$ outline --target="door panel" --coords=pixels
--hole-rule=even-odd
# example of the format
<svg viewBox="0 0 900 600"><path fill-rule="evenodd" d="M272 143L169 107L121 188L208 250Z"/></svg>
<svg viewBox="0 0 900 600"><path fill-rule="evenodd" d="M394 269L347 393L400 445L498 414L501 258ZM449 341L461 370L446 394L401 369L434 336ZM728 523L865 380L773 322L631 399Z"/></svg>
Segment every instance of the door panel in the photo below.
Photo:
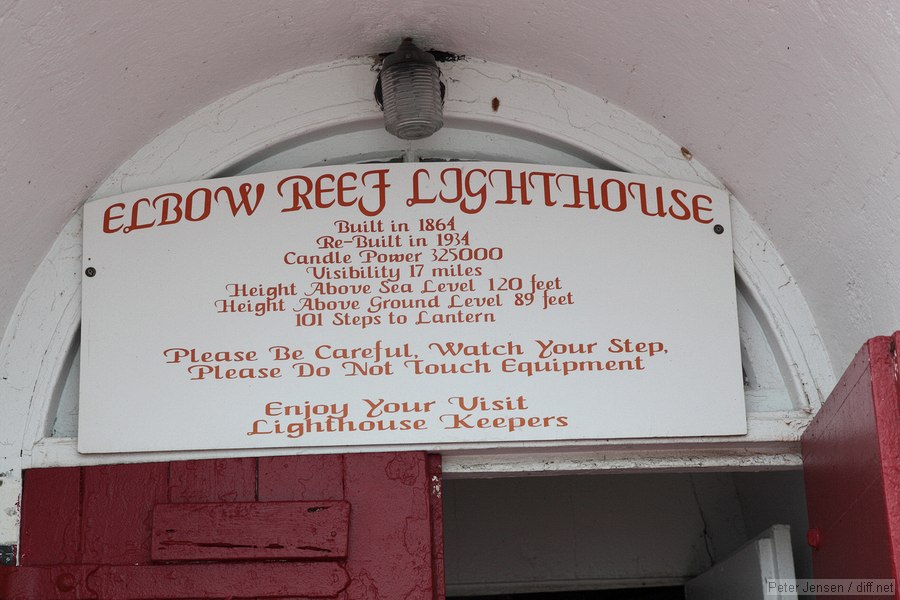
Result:
<svg viewBox="0 0 900 600"><path fill-rule="evenodd" d="M22 503L22 523L20 545L20 564L32 566L74 564L81 561L81 529L80 525L81 505L81 468L48 468L27 471L30 493L27 501Z"/></svg>
<svg viewBox="0 0 900 600"><path fill-rule="evenodd" d="M348 579L345 568L338 563L316 562L247 562L231 564L222 563L142 565L71 565L60 567L20 567L6 577L2 598L12 600L51 600L74 599L128 600L207 600L259 598L289 600L305 600L313 598L337 598L347 585Z"/></svg>
<svg viewBox="0 0 900 600"><path fill-rule="evenodd" d="M443 598L440 457L417 453L364 454L215 460L34 470L26 472L24 485L21 566L0 569L0 598L53 600L66 599L297 598L333 598L341 600L400 598L422 599Z"/></svg>
<svg viewBox="0 0 900 600"><path fill-rule="evenodd" d="M257 472L257 459L253 458L193 461L169 462L168 483L168 494L171 502L250 502L256 500Z"/></svg>
<svg viewBox="0 0 900 600"><path fill-rule="evenodd" d="M267 457L259 458L258 470L259 474L258 489L258 500L263 501L313 501L325 498L344 498L344 455L334 454L330 455L297 456L293 457Z"/></svg>
<svg viewBox="0 0 900 600"><path fill-rule="evenodd" d="M89 467L82 470L82 513L80 522L81 536L81 562L88 564L145 564L151 561L150 545L151 515L154 506L168 501L168 477L169 465L164 463ZM28 487L23 487L23 501L28 503ZM41 493L53 493L49 489Z"/></svg>
<svg viewBox="0 0 900 600"><path fill-rule="evenodd" d="M158 504L153 509L151 546L152 560L161 562L203 560L339 559L347 557L347 542L350 505L346 502L321 500L317 502L255 502Z"/></svg>
<svg viewBox="0 0 900 600"><path fill-rule="evenodd" d="M802 448L810 529L809 537L813 550L813 566L815 578L846 578L899 579L898 562L900 555L900 396L898 392L898 363L896 349L900 336L899 332L893 336L873 338L864 345L802 437Z"/></svg>

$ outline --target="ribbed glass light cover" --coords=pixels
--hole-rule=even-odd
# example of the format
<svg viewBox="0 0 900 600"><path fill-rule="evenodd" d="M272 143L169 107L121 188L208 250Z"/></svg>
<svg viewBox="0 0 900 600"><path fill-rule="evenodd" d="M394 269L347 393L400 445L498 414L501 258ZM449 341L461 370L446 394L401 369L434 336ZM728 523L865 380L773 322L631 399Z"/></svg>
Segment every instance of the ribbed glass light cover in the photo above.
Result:
<svg viewBox="0 0 900 600"><path fill-rule="evenodd" d="M443 126L440 72L432 56L405 42L400 49L385 60L385 66L380 75L382 99L386 131L400 138L410 140L425 138L431 135Z"/></svg>

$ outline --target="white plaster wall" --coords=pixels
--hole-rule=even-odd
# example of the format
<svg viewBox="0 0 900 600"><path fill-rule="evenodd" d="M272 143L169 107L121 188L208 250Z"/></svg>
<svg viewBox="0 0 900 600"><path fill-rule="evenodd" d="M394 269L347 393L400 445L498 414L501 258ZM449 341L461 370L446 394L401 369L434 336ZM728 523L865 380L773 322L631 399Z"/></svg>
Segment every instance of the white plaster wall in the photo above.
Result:
<svg viewBox="0 0 900 600"><path fill-rule="evenodd" d="M865 338L899 327L900 303L896 274L900 265L900 160L900 78L895 76L900 53L896 8L889 0L834 2L683 0L678 2L494 0L316 1L259 0L255 2L104 0L0 0L0 190L0 328L7 322L28 278L71 213L115 167L159 132L221 96L281 72L351 56L390 50L402 35L414 35L424 44L546 74L609 99L681 142L730 187L770 235L802 287L838 369L842 368Z"/></svg>

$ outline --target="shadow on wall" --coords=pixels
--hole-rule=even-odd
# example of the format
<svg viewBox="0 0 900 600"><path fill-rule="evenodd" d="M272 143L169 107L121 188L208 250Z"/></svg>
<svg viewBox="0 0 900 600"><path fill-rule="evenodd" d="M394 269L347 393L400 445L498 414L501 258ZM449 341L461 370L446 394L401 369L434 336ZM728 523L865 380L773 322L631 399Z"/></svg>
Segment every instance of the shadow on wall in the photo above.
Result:
<svg viewBox="0 0 900 600"><path fill-rule="evenodd" d="M448 595L489 598L656 598L633 594L650 593L646 586L677 586L703 572L773 524L790 524L797 578L811 577L811 555L805 540L807 522L802 471L750 473L603 474L444 481L445 559ZM552 595L559 591L622 589L622 597L593 591L583 595ZM497 594L524 594L538 591L542 594L503 596Z"/></svg>

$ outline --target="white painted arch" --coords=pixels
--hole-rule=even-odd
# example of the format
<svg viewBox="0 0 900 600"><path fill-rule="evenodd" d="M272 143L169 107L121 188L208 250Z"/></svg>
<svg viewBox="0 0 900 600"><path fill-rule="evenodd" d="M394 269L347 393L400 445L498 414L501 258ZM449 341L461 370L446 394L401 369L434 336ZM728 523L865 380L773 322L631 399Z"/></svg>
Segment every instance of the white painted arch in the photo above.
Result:
<svg viewBox="0 0 900 600"><path fill-rule="evenodd" d="M444 131L424 142L407 143L381 132L381 115L372 98L375 76L370 60L354 59L316 66L276 77L230 95L198 111L155 138L122 165L98 188L94 198L161 185L262 168L286 159L312 164L326 154L337 161L382 159L395 153L462 152L468 147L483 157L510 155L508 144L517 143L517 156L554 156L595 165L611 165L629 171L704 183L725 189L723 184L684 149L641 120L591 94L542 76L501 65L471 59L441 65L448 83ZM732 197L735 263L740 293L757 321L758 334L770 348L790 400L791 409L750 413L748 436L667 440L595 440L560 449L550 444L519 444L498 449L487 446L462 446L445 452L447 473L472 476L545 471L661 470L790 468L799 465L798 436L835 382L834 372L803 297L772 243ZM0 382L0 393L12 408L0 427L0 473L9 473L0 492L0 543L18 534L16 503L20 470L32 467L265 454L255 450L237 451L89 456L78 455L73 440L48 437L52 420L77 339L80 311L80 215L73 216L23 293L0 347L0 363L6 376ZM360 146L356 153L346 151L348 135ZM492 108L494 97L500 100L499 111Z"/></svg>

